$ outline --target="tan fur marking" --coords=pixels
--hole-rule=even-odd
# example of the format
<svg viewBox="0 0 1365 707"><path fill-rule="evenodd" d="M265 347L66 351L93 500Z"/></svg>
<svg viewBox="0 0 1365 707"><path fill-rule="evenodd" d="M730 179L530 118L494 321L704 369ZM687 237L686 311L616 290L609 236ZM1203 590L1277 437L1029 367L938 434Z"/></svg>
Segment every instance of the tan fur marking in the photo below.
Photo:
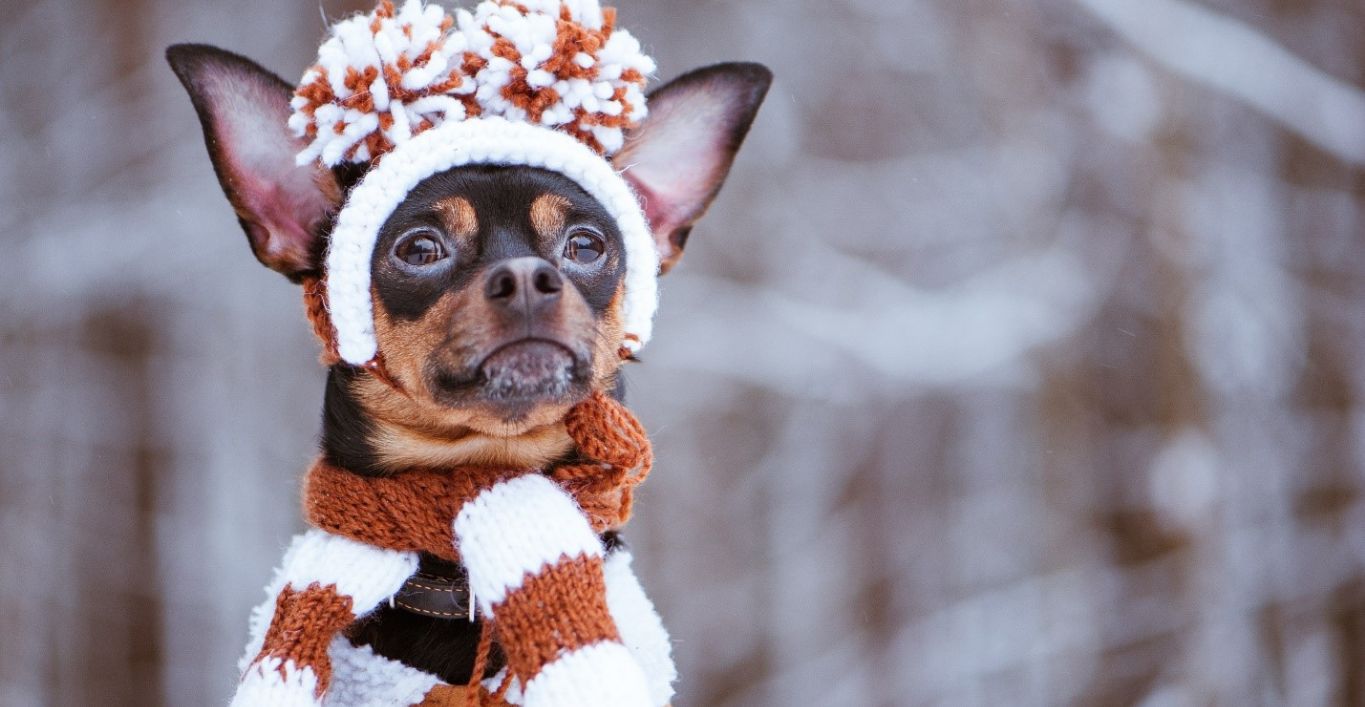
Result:
<svg viewBox="0 0 1365 707"><path fill-rule="evenodd" d="M394 320L382 306L375 309L375 334L389 374L395 377L405 390L415 393L424 389L422 370L428 355L445 341L449 333L449 325L454 311L463 308L466 300L474 299L477 288L467 288L463 291L446 293L418 319L409 321ZM373 302L381 302L373 286L371 296Z"/></svg>
<svg viewBox="0 0 1365 707"><path fill-rule="evenodd" d="M416 466L439 468L468 465L510 466L520 468L542 467L566 453L573 443L565 431L563 423L534 428L521 434L506 436L489 435L470 430L458 439L423 435L398 426L382 424L371 439L380 463L385 468L399 470Z"/></svg>
<svg viewBox="0 0 1365 707"><path fill-rule="evenodd" d="M475 287L447 294L417 320L405 322L395 320L381 307L375 312L376 332L390 374L401 384L407 396L375 379L362 380L357 387L359 402L371 415L375 428L370 440L381 466L395 471L414 466L440 467L470 464L488 464L527 467L541 466L565 453L573 445L560 423L569 405L546 405L518 423L512 425L472 408L451 408L436 402L428 389L423 371L431 354L445 345L453 317L474 311L481 305ZM481 337L477 328L452 334L458 339ZM485 318L465 316L460 318L475 323Z"/></svg>
<svg viewBox="0 0 1365 707"><path fill-rule="evenodd" d="M435 202L434 207L441 216L448 234L457 239L463 241L472 240L478 233L478 218L475 208L467 199L457 196L450 196Z"/></svg>
<svg viewBox="0 0 1365 707"><path fill-rule="evenodd" d="M530 209L530 220L533 227L541 238L546 240L556 238L564 227L567 213L572 204L566 197L553 193L543 193L532 202Z"/></svg>
<svg viewBox="0 0 1365 707"><path fill-rule="evenodd" d="M621 317L625 293L624 278L619 285L607 309L599 322L597 335L594 341L593 354L593 369L595 373L594 387L599 390L612 390L622 362L619 350L619 342L624 338L624 325Z"/></svg>

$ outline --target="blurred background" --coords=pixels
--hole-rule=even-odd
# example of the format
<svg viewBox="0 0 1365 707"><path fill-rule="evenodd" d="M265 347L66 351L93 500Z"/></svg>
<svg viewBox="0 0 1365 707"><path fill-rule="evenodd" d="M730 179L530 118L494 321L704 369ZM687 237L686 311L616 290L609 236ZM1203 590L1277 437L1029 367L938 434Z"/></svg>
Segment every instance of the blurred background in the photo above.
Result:
<svg viewBox="0 0 1365 707"><path fill-rule="evenodd" d="M620 0L623 22L655 52L663 79L720 59L762 60L779 78L718 205L697 229L682 267L666 278L656 340L629 374L633 402L655 437L660 461L630 532L639 571L673 633L682 677L677 705L1365 705L1365 6L1355 0ZM296 288L256 264L213 176L189 101L160 56L170 42L204 41L242 52L294 81L313 57L327 19L369 7L357 1L0 0L0 669L0 705L221 705L232 691L248 613L298 521L297 480L313 453L323 379Z"/></svg>

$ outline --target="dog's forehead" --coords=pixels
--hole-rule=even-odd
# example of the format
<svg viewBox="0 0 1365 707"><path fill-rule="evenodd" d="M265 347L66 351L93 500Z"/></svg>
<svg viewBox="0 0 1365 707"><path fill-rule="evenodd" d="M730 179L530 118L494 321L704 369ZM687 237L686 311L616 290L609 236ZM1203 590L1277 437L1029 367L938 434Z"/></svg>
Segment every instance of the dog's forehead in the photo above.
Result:
<svg viewBox="0 0 1365 707"><path fill-rule="evenodd" d="M411 190L394 215L441 214L453 229L471 226L470 220L479 225L496 222L528 224L540 227L573 213L610 218L606 209L574 181L556 172L528 167L464 166L428 177Z"/></svg>

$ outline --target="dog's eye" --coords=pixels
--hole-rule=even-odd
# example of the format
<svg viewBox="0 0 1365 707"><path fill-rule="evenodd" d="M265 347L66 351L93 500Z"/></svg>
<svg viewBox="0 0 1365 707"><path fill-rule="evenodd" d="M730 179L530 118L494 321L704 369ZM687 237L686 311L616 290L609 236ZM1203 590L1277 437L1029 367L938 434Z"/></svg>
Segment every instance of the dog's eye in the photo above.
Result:
<svg viewBox="0 0 1365 707"><path fill-rule="evenodd" d="M590 264L600 259L604 254L606 247L605 241L600 234L585 228L580 228L571 233L565 245L564 257L568 260L580 264Z"/></svg>
<svg viewBox="0 0 1365 707"><path fill-rule="evenodd" d="M394 246L394 256L400 261L409 265L418 267L431 265L448 257L446 250L436 235L430 231L422 229L414 231L404 235Z"/></svg>

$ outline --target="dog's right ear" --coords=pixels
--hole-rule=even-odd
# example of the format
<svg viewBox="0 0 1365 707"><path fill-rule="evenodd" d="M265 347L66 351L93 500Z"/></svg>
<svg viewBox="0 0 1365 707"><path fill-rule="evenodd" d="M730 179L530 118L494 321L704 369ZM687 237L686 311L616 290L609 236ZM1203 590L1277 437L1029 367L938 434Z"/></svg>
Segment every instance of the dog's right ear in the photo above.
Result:
<svg viewBox="0 0 1365 707"><path fill-rule="evenodd" d="M207 45L182 44L169 47L166 53L168 62L189 93L199 117L215 172L249 239L252 251L260 262L294 280L320 269L323 246L322 233L341 200L341 190L334 173L317 165L297 166L294 159L305 144L287 128L293 88L282 79L244 57Z"/></svg>

